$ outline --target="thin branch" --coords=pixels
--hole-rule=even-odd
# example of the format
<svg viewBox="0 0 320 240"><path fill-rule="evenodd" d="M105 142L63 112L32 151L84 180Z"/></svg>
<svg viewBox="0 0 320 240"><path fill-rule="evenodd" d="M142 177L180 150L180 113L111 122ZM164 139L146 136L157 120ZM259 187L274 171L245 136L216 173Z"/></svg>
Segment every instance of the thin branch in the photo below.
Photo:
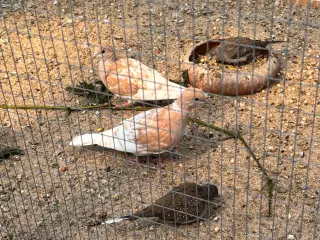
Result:
<svg viewBox="0 0 320 240"><path fill-rule="evenodd" d="M57 106L37 105L38 106L30 105L0 105L0 109L16 109L35 110L54 110L71 111L69 112L76 111L90 110L101 109L107 109L116 111L123 110L128 110L143 111L151 109L150 107L133 107L135 108L127 107L121 107L111 106L104 104L100 104L102 105L86 106L73 107L65 106Z"/></svg>
<svg viewBox="0 0 320 240"><path fill-rule="evenodd" d="M255 162L257 166L267 180L268 190L268 202L269 204L268 215L271 216L272 206L272 202L274 186L274 180L269 176L267 171L261 164L258 159L255 155L253 151L249 146L242 136L237 132L232 131L224 129L202 121L197 119L189 118L189 121L196 123L199 125L207 127L219 132L220 132L233 137L233 138L237 138L243 143L247 150L250 154Z"/></svg>

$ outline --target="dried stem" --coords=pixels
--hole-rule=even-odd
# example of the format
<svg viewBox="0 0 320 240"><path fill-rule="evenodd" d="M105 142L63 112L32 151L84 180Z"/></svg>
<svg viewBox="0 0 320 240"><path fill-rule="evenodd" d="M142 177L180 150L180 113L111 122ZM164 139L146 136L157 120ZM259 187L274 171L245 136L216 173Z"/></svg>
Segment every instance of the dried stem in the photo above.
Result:
<svg viewBox="0 0 320 240"><path fill-rule="evenodd" d="M104 104L100 104L102 105L86 106L73 107L65 106L58 106L34 105L0 105L0 109L16 109L35 110L54 110L71 111L69 112L76 111L90 110L101 109L107 109L117 111L122 110L126 110L145 111L151 109L150 107L116 107L112 105L111 106Z"/></svg>
<svg viewBox="0 0 320 240"><path fill-rule="evenodd" d="M198 124L199 125L207 127L219 132L220 132L233 137L233 138L237 138L243 143L247 150L250 154L255 162L257 166L267 180L268 190L269 207L268 212L269 217L271 216L272 206L272 202L274 186L274 182L273 180L268 174L267 170L261 164L258 159L255 155L253 151L249 146L242 136L237 132L232 131L224 129L202 121L197 119L189 118L190 121Z"/></svg>

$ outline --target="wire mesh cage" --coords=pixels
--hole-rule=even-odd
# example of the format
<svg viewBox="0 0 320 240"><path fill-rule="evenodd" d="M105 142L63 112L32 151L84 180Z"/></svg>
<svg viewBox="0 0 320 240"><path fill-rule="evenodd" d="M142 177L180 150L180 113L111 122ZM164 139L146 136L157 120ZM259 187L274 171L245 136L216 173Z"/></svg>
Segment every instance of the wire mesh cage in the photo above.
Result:
<svg viewBox="0 0 320 240"><path fill-rule="evenodd" d="M41 0L1 1L0 2L0 90L0 239L319 239L318 221L320 196L318 183L320 131L319 95L320 43L320 2L315 0L304 1L158 0L101 1Z"/></svg>

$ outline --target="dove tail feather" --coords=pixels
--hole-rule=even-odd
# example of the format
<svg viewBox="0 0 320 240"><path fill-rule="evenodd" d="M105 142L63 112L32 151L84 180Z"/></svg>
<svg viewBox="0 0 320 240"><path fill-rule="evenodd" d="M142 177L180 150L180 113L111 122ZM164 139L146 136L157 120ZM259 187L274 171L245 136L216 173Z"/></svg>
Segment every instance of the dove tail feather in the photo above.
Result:
<svg viewBox="0 0 320 240"><path fill-rule="evenodd" d="M266 47L267 45L272 44L284 42L285 41L273 40L267 40L265 41L261 41L262 44L261 45L262 47Z"/></svg>
<svg viewBox="0 0 320 240"><path fill-rule="evenodd" d="M270 39L269 44L279 43L284 42L286 41L276 40L271 40Z"/></svg>
<svg viewBox="0 0 320 240"><path fill-rule="evenodd" d="M122 222L120 221L126 220L130 220L130 217L126 216L121 217L112 219L108 219L102 222L101 224L104 225L115 223Z"/></svg>
<svg viewBox="0 0 320 240"><path fill-rule="evenodd" d="M183 90L187 88L183 86L174 82L170 81L168 81L169 92L170 91L179 91L177 90L181 89Z"/></svg>
<svg viewBox="0 0 320 240"><path fill-rule="evenodd" d="M173 82L168 81L168 91L164 90L165 91L157 92L156 95L157 95L155 100L160 99L176 99L180 97L182 93L186 88L185 87L180 85Z"/></svg>
<svg viewBox="0 0 320 240"><path fill-rule="evenodd" d="M102 146L108 148L114 148L114 143L112 135L112 132L106 131L107 132L97 133L90 133L81 135L74 137L70 143L68 144L71 146L80 147L84 146L97 145Z"/></svg>
<svg viewBox="0 0 320 240"><path fill-rule="evenodd" d="M68 144L71 146L79 147L82 146L86 146L93 145L94 134L85 134L81 135L78 135L80 136L73 137L72 141Z"/></svg>

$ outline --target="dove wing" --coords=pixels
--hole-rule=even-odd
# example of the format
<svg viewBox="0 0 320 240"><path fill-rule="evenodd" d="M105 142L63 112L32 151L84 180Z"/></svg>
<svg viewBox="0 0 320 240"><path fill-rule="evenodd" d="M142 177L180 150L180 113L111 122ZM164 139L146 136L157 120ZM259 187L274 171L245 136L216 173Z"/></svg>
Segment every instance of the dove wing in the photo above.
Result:
<svg viewBox="0 0 320 240"><path fill-rule="evenodd" d="M180 111L170 109L167 105L167 107L155 109L140 113L132 118L124 120L123 123L126 135L128 140L136 143L137 151L138 155L156 154L161 153L165 151L170 149L178 144L183 136L184 133L183 130L186 124L187 118L183 117Z"/></svg>
<svg viewBox="0 0 320 240"><path fill-rule="evenodd" d="M175 99L179 97L185 88L175 83L169 81L164 77L157 71L148 67L139 61L133 59L127 58L129 59L121 59L114 62L112 67L110 67L111 71L107 78L108 89L114 93L127 98L135 100L152 100Z"/></svg>

